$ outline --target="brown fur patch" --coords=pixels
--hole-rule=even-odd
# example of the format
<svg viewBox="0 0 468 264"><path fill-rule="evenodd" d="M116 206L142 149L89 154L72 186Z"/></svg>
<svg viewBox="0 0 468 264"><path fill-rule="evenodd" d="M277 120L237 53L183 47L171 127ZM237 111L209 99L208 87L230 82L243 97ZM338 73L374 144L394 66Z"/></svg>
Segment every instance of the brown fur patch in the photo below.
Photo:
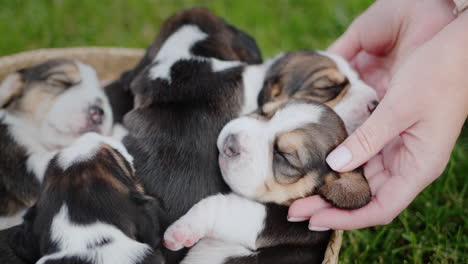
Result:
<svg viewBox="0 0 468 264"><path fill-rule="evenodd" d="M354 209L359 208L365 205L369 202L371 197L371 193L370 188L361 170L358 169L352 172L340 173L339 179L331 181L326 184L319 189L319 194L336 207L343 209Z"/></svg>
<svg viewBox="0 0 468 264"><path fill-rule="evenodd" d="M263 202L273 202L277 204L289 205L296 199L305 197L311 194L311 190L315 189L321 185L319 178L317 173L313 172L309 172L308 174L300 178L293 183L287 184L282 184L275 180L274 177L270 177L265 183L264 186L260 187L258 191L257 190L256 200Z"/></svg>

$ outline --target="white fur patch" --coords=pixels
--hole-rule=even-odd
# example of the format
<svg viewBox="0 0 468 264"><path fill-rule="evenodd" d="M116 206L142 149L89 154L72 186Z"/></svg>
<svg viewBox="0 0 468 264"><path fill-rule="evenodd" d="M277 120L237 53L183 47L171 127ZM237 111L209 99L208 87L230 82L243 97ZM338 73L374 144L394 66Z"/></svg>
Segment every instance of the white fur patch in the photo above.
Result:
<svg viewBox="0 0 468 264"><path fill-rule="evenodd" d="M26 213L27 209L25 209L18 212L18 213L13 216L4 216L0 217L0 230L8 229L9 228L20 224L23 223L23 215Z"/></svg>
<svg viewBox="0 0 468 264"><path fill-rule="evenodd" d="M350 85L351 85L343 98L332 108L341 118L344 122L349 135L360 126L370 115L368 108L368 105L378 100L375 90L362 81L357 74L351 67L349 63L340 56L326 52L318 51L319 55L325 56L331 59L336 63L338 70L344 74L348 78Z"/></svg>
<svg viewBox="0 0 468 264"><path fill-rule="evenodd" d="M240 244L230 243L220 240L205 238L199 242L192 248L190 250L187 255L181 263L182 264L223 264L228 258L235 257L245 256L255 254L255 253Z"/></svg>
<svg viewBox="0 0 468 264"><path fill-rule="evenodd" d="M51 228L51 239L57 244L58 252L43 257L35 264L42 264L49 260L60 259L66 257L76 257L97 264L127 264L138 263L151 253L151 248L147 245L133 240L129 238L121 231L115 227L105 223L97 222L85 225L81 225L71 222L68 212L68 207L64 204L58 214L54 217ZM89 248L89 245L98 244L104 240L108 240L109 244Z"/></svg>
<svg viewBox="0 0 468 264"><path fill-rule="evenodd" d="M74 164L85 161L93 159L96 153L103 144L109 145L111 147L116 150L131 164L133 163L133 158L128 152L126 148L118 141L112 138L103 136L96 133L87 133L74 142L71 146L64 149L59 153L58 162L62 169L65 170Z"/></svg>
<svg viewBox="0 0 468 264"><path fill-rule="evenodd" d="M212 70L216 72L243 65L243 63L238 61L223 61L213 58L202 57L193 55L190 50L197 42L205 40L208 36L207 34L203 32L195 25L184 25L175 32L164 42L155 58L152 61L156 64L149 70L149 76L152 80L159 78L166 80L170 83L171 79L170 72L172 65L178 61L185 60L194 60L210 62L212 67Z"/></svg>
<svg viewBox="0 0 468 264"><path fill-rule="evenodd" d="M241 112L241 116L252 112L258 108L258 96L263 87L267 72L273 63L283 56L283 54L280 54L275 57L269 60L262 64L256 65L249 65L245 67L242 77L243 81L244 93L244 99L243 106Z"/></svg>
<svg viewBox="0 0 468 264"><path fill-rule="evenodd" d="M4 110L0 110L0 118L5 124L9 126L9 131L15 142L26 149L27 153L26 152L27 157L26 164L27 168L30 172L34 173L39 182L42 182L45 171L49 162L57 152L53 151L48 151L39 141L37 137L37 132L34 126L29 121L10 114Z"/></svg>
<svg viewBox="0 0 468 264"><path fill-rule="evenodd" d="M266 180L272 173L271 153L273 143L277 135L281 133L293 130L309 123L319 123L323 110L320 105L302 104L293 104L276 112L272 119L268 121L264 121L249 117L241 117L230 122L224 127L219 136L217 144L220 152L222 153L225 139L231 134L236 136L240 146L240 155L229 159L220 153L220 166L224 180L231 188L235 192L249 198L254 198L259 187L263 185Z"/></svg>
<svg viewBox="0 0 468 264"><path fill-rule="evenodd" d="M264 205L233 194L224 195L218 194L206 198L197 203L183 216L169 227L164 234L164 239L165 243L170 242L178 249L182 248L186 241L179 241L174 237L177 233L186 235L186 240L202 239L206 237L223 240L224 241L239 244L249 249L255 250L257 237L264 228L264 222L266 215L266 209Z"/></svg>

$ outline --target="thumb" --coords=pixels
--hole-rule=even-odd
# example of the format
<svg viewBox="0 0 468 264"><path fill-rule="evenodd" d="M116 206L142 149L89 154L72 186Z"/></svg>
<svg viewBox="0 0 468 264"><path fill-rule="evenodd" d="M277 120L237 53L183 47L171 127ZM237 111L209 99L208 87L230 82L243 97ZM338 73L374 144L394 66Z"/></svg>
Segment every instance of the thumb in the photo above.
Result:
<svg viewBox="0 0 468 264"><path fill-rule="evenodd" d="M362 48L361 43L359 37L358 28L354 22L343 35L339 38L329 47L327 51L342 56L345 60L351 61L359 52Z"/></svg>
<svg viewBox="0 0 468 264"><path fill-rule="evenodd" d="M392 107L390 103L384 99L378 106L370 117L352 134L339 146L329 154L326 160L329 166L335 171L344 172L352 170L366 162L375 155L389 142L403 131L410 126L409 120L401 108Z"/></svg>

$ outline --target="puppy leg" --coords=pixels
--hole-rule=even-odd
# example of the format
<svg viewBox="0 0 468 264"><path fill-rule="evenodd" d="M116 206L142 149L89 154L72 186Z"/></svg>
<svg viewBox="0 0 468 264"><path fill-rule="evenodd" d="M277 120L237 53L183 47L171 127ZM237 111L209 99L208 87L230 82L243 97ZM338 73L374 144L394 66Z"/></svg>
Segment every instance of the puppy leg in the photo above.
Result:
<svg viewBox="0 0 468 264"><path fill-rule="evenodd" d="M256 249L256 240L259 233L263 230L264 222L266 215L266 209L264 205L244 198L234 194L224 195L219 194L204 199L195 205L183 216L169 227L164 234L164 243L167 248L175 251L185 247L191 247L202 238L207 237L229 242L241 244L251 249Z"/></svg>
<svg viewBox="0 0 468 264"><path fill-rule="evenodd" d="M367 204L370 200L371 196L371 191L367 181L362 172L362 169L356 171L343 173L340 174L340 178L327 183L319 189L319 194L326 200L338 208L345 209L356 209L362 207Z"/></svg>
<svg viewBox="0 0 468 264"><path fill-rule="evenodd" d="M213 239L205 238L200 241L192 248L190 250L187 255L180 264L218 264L225 263L229 259L233 257L249 256L253 254L253 252L242 245L234 243L229 243L222 241Z"/></svg>

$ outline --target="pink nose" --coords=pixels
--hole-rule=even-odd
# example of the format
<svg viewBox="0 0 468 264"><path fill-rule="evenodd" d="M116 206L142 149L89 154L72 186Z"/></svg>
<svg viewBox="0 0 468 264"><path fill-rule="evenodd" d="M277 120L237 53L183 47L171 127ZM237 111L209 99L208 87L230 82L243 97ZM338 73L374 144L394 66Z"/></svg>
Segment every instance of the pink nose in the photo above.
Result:
<svg viewBox="0 0 468 264"><path fill-rule="evenodd" d="M374 100L368 104L368 111L371 113L375 110L378 105L378 101Z"/></svg>
<svg viewBox="0 0 468 264"><path fill-rule="evenodd" d="M240 147L236 136L232 134L226 138L224 142L223 151L224 155L228 157L232 157L236 156L240 154Z"/></svg>
<svg viewBox="0 0 468 264"><path fill-rule="evenodd" d="M90 119L93 124L98 125L102 124L104 119L104 111L100 106L94 105L89 108L88 113Z"/></svg>

